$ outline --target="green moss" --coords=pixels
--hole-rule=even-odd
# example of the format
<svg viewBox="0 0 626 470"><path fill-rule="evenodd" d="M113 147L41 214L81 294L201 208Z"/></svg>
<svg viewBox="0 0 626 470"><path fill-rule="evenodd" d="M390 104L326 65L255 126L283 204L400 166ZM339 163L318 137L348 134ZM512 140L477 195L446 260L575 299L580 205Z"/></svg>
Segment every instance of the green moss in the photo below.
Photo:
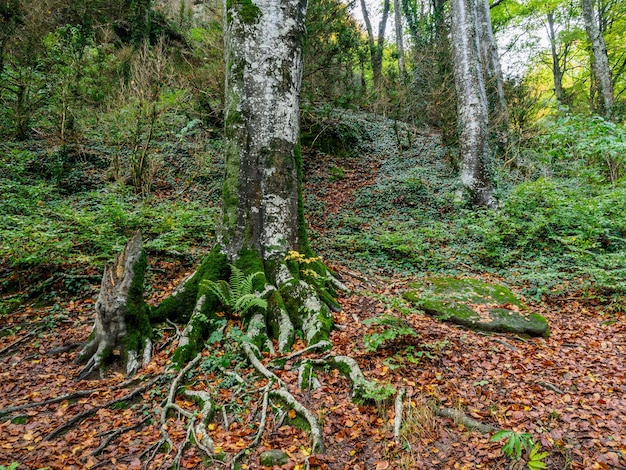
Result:
<svg viewBox="0 0 626 470"><path fill-rule="evenodd" d="M313 257L314 255L309 243L307 231L307 227L304 215L304 206L302 190L302 174L303 163L300 145L296 145L294 148L294 154L296 166L298 187L298 235L299 251L308 257Z"/></svg>
<svg viewBox="0 0 626 470"><path fill-rule="evenodd" d="M279 291L273 290L267 298L268 305L267 312L267 321L272 337L276 338L280 338L281 328L281 316L282 312L288 312L287 308ZM286 343L284 347L285 352L291 348L295 341L295 331L293 331Z"/></svg>
<svg viewBox="0 0 626 470"><path fill-rule="evenodd" d="M408 301L417 307L444 320L465 326L472 329L501 332L509 332L539 336L549 336L549 327L545 318L538 314L532 313L529 308L508 289L504 286L489 284L473 279L460 279L448 277L426 279L424 285L414 284L409 285L411 289L402 296Z"/></svg>
<svg viewBox="0 0 626 470"><path fill-rule="evenodd" d="M228 18L230 21L232 13L232 9L236 9L239 17L243 23L248 24L252 24L256 23L261 13L261 11L257 5L251 0L226 0L226 7L228 14Z"/></svg>
<svg viewBox="0 0 626 470"><path fill-rule="evenodd" d="M220 251L220 247L216 246L202 261L193 277L187 281L183 289L177 295L168 297L152 312L152 321L164 321L165 319L185 321L189 319L197 302L199 282L204 279L217 280L227 278L229 271L229 266L225 255Z"/></svg>
<svg viewBox="0 0 626 470"><path fill-rule="evenodd" d="M137 351L141 349L146 338L152 336L152 330L149 316L150 312L149 307L145 302L143 298L144 288L144 277L147 264L145 251L143 249L139 259L135 264L133 268L133 280L129 289L127 307L127 311L125 315L125 319L127 330L124 339L124 344L126 351Z"/></svg>

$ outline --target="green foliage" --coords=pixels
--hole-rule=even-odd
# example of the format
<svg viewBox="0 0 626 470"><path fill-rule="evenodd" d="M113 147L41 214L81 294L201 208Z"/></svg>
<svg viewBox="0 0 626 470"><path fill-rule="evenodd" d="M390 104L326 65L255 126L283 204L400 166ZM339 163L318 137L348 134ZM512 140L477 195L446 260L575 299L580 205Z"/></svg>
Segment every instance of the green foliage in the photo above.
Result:
<svg viewBox="0 0 626 470"><path fill-rule="evenodd" d="M384 314L380 316L367 319L363 321L364 324L369 325L379 326L383 327L380 332L364 335L363 339L367 352L373 352L386 343L393 341L399 338L405 340L409 337L416 337L418 333L403 319Z"/></svg>
<svg viewBox="0 0 626 470"><path fill-rule="evenodd" d="M0 470L15 470L19 467L19 463L17 462L13 462L7 466L3 465L0 465Z"/></svg>
<svg viewBox="0 0 626 470"><path fill-rule="evenodd" d="M201 285L215 295L223 306L238 314L242 315L251 308L255 307L264 310L267 308L267 301L256 292L254 286L254 279L260 276L264 276L264 272L256 272L245 275L245 273L234 265L231 265L231 270L230 283L223 280L214 281L210 280L205 280L201 281Z"/></svg>
<svg viewBox="0 0 626 470"><path fill-rule="evenodd" d="M365 401L372 401L378 404L385 402L398 391L388 382L382 384L375 382L366 381L363 385L358 398Z"/></svg>
<svg viewBox="0 0 626 470"><path fill-rule="evenodd" d="M587 116L565 113L557 115L555 119L545 119L540 126L544 133L538 137L536 146L539 159L544 162L545 166L560 175L585 178L594 183L601 181L604 177L613 184L626 175L626 128L622 125L606 120L598 115Z"/></svg>
<svg viewBox="0 0 626 470"><path fill-rule="evenodd" d="M522 450L531 451L535 445L531 434L527 433L519 433L509 430L499 430L490 439L491 442L497 442L502 440L506 440L501 450L503 454L512 459L519 460L521 457Z"/></svg>
<svg viewBox="0 0 626 470"><path fill-rule="evenodd" d="M146 250L174 250L184 252L189 251L191 247L211 243L205 236L213 232L217 218L217 210L200 201L193 202L160 200L142 201L134 196L118 192L115 185L103 186L98 189L69 195L63 193L54 180L48 181L38 178L39 168L31 170L33 163L41 160L37 154L21 150L10 150L5 147L0 155L0 170L7 177L0 179L0 191L3 195L0 204L0 258L12 266L57 266L75 263L100 265L116 253L130 234L141 227L146 240L145 245Z"/></svg>
<svg viewBox="0 0 626 470"><path fill-rule="evenodd" d="M537 470L546 469L547 467L546 462L545 464L544 459L548 456L548 452L540 452L541 448L540 444L535 444L529 453L529 459L527 463L529 470Z"/></svg>

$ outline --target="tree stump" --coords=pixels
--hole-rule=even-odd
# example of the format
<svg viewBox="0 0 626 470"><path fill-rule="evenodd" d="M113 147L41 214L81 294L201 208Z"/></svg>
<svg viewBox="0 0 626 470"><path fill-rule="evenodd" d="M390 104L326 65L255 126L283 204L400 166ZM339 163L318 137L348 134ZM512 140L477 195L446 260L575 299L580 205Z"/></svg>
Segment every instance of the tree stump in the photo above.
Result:
<svg viewBox="0 0 626 470"><path fill-rule="evenodd" d="M118 254L113 263L105 266L100 290L95 307L96 316L92 333L79 354L76 362L87 362L76 380L83 379L102 366L103 361L118 351L125 361L127 374L132 375L139 367L138 353L143 350L142 363L149 362L151 353L149 309L143 299L144 275L146 267L146 259L140 231L137 231L126 245L122 253Z"/></svg>

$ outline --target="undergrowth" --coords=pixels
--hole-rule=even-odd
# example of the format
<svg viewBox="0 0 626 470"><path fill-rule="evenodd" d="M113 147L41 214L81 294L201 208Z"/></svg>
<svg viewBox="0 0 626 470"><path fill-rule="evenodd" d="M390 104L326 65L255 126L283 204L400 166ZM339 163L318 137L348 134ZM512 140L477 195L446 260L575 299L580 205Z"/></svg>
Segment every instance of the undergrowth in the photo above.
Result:
<svg viewBox="0 0 626 470"><path fill-rule="evenodd" d="M325 220L324 230L315 243L327 250L326 255L370 273L391 275L398 272L414 276L438 274L491 273L526 289L526 293L538 299L545 294L560 294L582 289L588 295L595 295L608 302L622 303L626 285L626 180L617 178L616 169L621 169L618 151L626 144L624 129L599 119L571 116L551 119L543 125L541 134L532 147L525 150L516 170L512 171L502 163L495 169L501 206L498 211L473 211L458 196L459 183L453 160L439 142L438 136L422 133L413 138L412 147L405 151L399 150L391 121L363 121L372 139L355 152L362 159L380 159L382 163L376 179L355 192L352 201L337 215L323 216L324 206L314 199L311 209L320 212L316 217ZM593 140L593 135L603 135L603 141ZM569 143L561 146L565 133ZM609 148L611 155L602 155Z"/></svg>

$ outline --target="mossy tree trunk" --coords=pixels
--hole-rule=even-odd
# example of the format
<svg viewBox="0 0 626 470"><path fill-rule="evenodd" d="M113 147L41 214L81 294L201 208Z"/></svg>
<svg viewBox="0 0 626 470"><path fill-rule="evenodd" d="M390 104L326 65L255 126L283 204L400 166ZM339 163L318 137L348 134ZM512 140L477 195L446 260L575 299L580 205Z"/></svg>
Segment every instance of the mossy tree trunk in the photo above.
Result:
<svg viewBox="0 0 626 470"><path fill-rule="evenodd" d="M214 312L219 301L204 282L228 279L231 264L247 274L261 271L264 275L255 277L255 288L267 301L267 309L251 308L243 318L247 333L258 348L272 348L271 338L275 338L281 351L287 351L293 343L298 329L309 344L327 340L332 322L331 309L338 306L333 298L332 277L327 268L313 257L307 241L301 194L301 157L299 147L299 102L303 62L302 52L305 30L306 0L226 0L225 9L226 80L225 123L225 176L222 213L217 245L195 274L174 296L163 303L155 312L158 318L182 312L189 320L175 359L185 362L197 352L208 332L220 323Z"/></svg>

